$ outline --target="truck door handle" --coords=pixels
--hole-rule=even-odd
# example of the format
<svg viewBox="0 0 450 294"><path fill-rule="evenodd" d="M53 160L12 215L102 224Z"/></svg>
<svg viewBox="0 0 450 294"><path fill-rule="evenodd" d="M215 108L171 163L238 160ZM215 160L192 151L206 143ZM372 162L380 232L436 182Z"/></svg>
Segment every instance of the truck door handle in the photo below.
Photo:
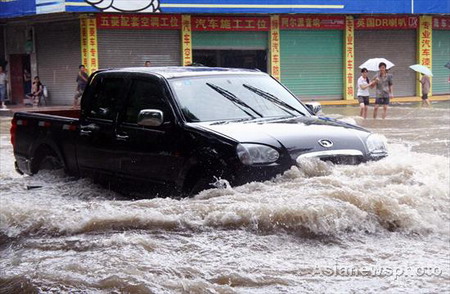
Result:
<svg viewBox="0 0 450 294"><path fill-rule="evenodd" d="M90 125L86 125L80 126L80 135L83 136L88 136L92 135L93 132L99 130L99 127L95 124L88 124Z"/></svg>
<svg viewBox="0 0 450 294"><path fill-rule="evenodd" d="M93 133L91 132L93 131L89 130L80 129L80 135L83 136L89 136Z"/></svg>
<svg viewBox="0 0 450 294"><path fill-rule="evenodd" d="M128 135L124 135L116 134L116 140L122 141L126 141L130 138L129 137Z"/></svg>

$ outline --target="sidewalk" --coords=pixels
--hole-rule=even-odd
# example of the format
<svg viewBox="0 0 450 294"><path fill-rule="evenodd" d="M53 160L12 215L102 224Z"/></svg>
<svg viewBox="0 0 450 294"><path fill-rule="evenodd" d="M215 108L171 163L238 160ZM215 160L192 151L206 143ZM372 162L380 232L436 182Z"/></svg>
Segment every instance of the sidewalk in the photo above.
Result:
<svg viewBox="0 0 450 294"><path fill-rule="evenodd" d="M71 110L73 106L52 106L36 107L20 105L8 105L8 109L0 109L0 116L3 117L7 116L12 117L15 112L33 112L37 111L58 110ZM325 106L339 106L354 105L358 105L358 101L355 99L353 100L301 100L304 102L318 102ZM391 99L391 104L395 104L417 102L421 101L420 97L412 96L414 97L402 97ZM437 101L450 101L450 95L441 95L439 96L434 96L430 97L430 102ZM369 103L374 104L375 100L371 98Z"/></svg>

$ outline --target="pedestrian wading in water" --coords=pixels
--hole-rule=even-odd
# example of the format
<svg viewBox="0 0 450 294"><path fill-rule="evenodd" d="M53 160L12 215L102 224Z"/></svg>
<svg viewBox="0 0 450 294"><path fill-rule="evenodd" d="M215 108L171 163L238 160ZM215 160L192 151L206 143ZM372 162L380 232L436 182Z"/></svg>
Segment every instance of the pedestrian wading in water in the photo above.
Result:
<svg viewBox="0 0 450 294"><path fill-rule="evenodd" d="M375 82L375 81L370 82L370 81L367 75L368 75L368 71L366 68L362 68L364 69L361 69L361 75L357 82L357 94L358 100L360 107L360 116L366 119L368 110L370 92L369 94L369 88L374 86Z"/></svg>
<svg viewBox="0 0 450 294"><path fill-rule="evenodd" d="M374 84L375 89L376 87L376 98L373 116L375 120L377 117L378 109L382 104L383 108L382 118L384 119L386 118L388 106L390 102L390 99L394 97L393 92L393 76L387 72L386 65L383 61L378 65L379 71L377 75L373 78Z"/></svg>

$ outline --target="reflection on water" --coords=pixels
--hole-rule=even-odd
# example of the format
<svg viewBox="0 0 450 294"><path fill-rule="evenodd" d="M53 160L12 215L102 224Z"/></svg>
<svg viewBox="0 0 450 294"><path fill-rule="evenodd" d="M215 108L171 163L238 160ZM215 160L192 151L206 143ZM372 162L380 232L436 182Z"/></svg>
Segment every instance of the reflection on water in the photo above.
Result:
<svg viewBox="0 0 450 294"><path fill-rule="evenodd" d="M449 102L434 104L432 109L422 109L412 105L391 106L386 120L360 119L358 107L323 107L326 115L358 124L385 136L389 145L390 156L385 159L356 166L335 166L312 160L300 168L295 167L271 181L247 184L239 187L204 191L194 198L179 200L160 198L132 201L96 186L88 179L76 180L65 177L59 172L47 172L31 177L15 174L8 134L2 131L0 149L0 293L304 293L381 292L400 293L428 292L433 293L449 292L450 271L448 243L450 239L449 193L450 175L449 167L450 117ZM42 186L28 191L27 185Z"/></svg>

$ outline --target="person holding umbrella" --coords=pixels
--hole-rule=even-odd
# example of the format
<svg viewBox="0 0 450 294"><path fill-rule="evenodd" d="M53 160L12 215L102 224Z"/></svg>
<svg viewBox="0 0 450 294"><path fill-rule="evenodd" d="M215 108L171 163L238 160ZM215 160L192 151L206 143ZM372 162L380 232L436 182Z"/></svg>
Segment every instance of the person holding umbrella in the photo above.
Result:
<svg viewBox="0 0 450 294"><path fill-rule="evenodd" d="M422 85L422 102L421 106L427 105L427 107L431 107L431 104L428 98L428 96L430 89L431 85L430 78L426 75L422 73L422 77L419 81Z"/></svg>
<svg viewBox="0 0 450 294"><path fill-rule="evenodd" d="M378 109L380 105L383 105L383 111L382 118L385 119L387 114L387 109L391 98L393 98L393 78L392 74L388 74L386 70L386 65L383 61L378 65L379 73L374 77L373 81L376 88L376 98L373 116L375 120L377 117Z"/></svg>
<svg viewBox="0 0 450 294"><path fill-rule="evenodd" d="M421 106L423 107L425 104L429 107L431 107L431 104L428 98L428 96L431 86L430 78L428 77L434 76L429 68L423 65L419 64L415 64L408 67L422 74L422 78L418 80L421 84L422 92L422 102Z"/></svg>

